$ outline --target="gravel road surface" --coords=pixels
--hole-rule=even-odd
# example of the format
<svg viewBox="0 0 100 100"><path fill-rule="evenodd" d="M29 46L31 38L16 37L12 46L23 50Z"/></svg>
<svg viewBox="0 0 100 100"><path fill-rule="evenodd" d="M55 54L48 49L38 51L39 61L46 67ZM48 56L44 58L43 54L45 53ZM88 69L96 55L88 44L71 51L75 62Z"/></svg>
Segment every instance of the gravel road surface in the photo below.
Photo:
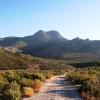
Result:
<svg viewBox="0 0 100 100"><path fill-rule="evenodd" d="M25 98L22 100L82 100L80 97L80 96L77 89L78 87L74 85L69 81L66 81L64 77L65 76L55 76L57 77L53 77L45 82L39 93L36 94L29 98Z"/></svg>

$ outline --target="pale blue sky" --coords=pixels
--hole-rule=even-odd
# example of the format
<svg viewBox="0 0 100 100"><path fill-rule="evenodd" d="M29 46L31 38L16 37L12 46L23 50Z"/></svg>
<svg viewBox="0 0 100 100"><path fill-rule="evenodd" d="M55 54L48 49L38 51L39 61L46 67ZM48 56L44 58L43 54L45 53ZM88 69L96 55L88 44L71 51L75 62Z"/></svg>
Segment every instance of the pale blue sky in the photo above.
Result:
<svg viewBox="0 0 100 100"><path fill-rule="evenodd" d="M11 36L24 36L33 34L37 31L41 29L46 31L51 30L56 30L60 32L62 36L66 37L67 39L71 39L78 36L78 37L82 38L99 39L100 41L100 0L0 0L0 37Z"/></svg>

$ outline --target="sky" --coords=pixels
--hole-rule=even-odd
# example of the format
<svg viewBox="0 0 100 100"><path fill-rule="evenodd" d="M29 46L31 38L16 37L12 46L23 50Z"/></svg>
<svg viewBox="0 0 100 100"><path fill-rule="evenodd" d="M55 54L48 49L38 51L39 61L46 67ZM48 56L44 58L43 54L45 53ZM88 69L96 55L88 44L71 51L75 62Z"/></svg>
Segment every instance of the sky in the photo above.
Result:
<svg viewBox="0 0 100 100"><path fill-rule="evenodd" d="M61 35L67 38L67 39L71 39L77 37L84 38L82 39L88 38L94 40L100 40L100 0L0 0L0 37L15 36L19 36L19 37L31 35L38 31L38 30L42 30L46 31L53 30L59 31Z"/></svg>

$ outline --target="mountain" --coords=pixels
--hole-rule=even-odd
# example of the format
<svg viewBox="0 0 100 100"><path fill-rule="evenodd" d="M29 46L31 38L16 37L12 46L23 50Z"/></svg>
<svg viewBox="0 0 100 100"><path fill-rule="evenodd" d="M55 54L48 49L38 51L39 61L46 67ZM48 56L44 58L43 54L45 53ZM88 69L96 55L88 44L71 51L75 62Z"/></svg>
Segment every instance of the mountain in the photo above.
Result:
<svg viewBox="0 0 100 100"><path fill-rule="evenodd" d="M59 40L63 40L64 39L60 34L59 32L55 31L54 30L45 32L46 31L40 30L33 35L24 37L24 41L26 41L30 39L33 41L36 40L36 41L40 41L41 43L41 41L45 42Z"/></svg>
<svg viewBox="0 0 100 100"><path fill-rule="evenodd" d="M22 49L24 53L26 53L36 56L38 55L40 57L51 57L52 55L55 56L59 56L60 54L59 48L62 44L62 43L66 41L66 39L61 36L59 32L55 31L49 31L45 32L41 30L37 32L33 35L31 36L29 36L24 38L24 42L28 44L27 46L26 46Z"/></svg>
<svg viewBox="0 0 100 100"><path fill-rule="evenodd" d="M30 54L34 56L42 57L57 58L66 58L67 53L68 54L75 53L73 54L78 53L91 53L90 55L94 53L99 53L100 51L100 41L98 40L92 40L86 39L86 40L78 38L78 37L71 40L65 39L65 38L61 36L59 32L55 31L54 30L45 32L46 31L40 30L39 31L34 34L34 35L23 37L12 37L0 38L0 46L3 47L11 47L15 48L20 49L26 54Z"/></svg>

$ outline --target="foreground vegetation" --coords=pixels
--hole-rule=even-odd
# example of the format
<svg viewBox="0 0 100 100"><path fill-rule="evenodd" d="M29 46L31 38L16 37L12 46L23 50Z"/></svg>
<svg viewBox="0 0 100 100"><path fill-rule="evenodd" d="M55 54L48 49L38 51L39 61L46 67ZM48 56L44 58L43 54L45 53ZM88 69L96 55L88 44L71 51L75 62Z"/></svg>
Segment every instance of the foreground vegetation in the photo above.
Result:
<svg viewBox="0 0 100 100"><path fill-rule="evenodd" d="M69 63L65 61L62 60L46 59L35 57L34 57L27 55L12 53L7 51L2 48L0 50L0 73L1 71L0 78L0 100L20 100L20 98L27 97L29 97L40 91L41 86L45 80L50 78L54 75L64 74L64 72L67 72L66 78L71 81L75 84L79 84L80 86L79 92L84 100L92 100L95 98L96 100L100 100L100 70L99 65L100 67L100 62L94 61L96 62L87 62L81 63L83 62L77 63ZM75 68L71 67L74 66ZM80 69L81 68L83 69Z"/></svg>
<svg viewBox="0 0 100 100"><path fill-rule="evenodd" d="M67 74L66 76L67 80L71 80L74 84L78 84L81 85L79 89L80 95L81 93L82 98L84 98L84 100L96 100L94 99L99 100L100 100L100 68L93 68L89 69L81 69L83 70L79 69L81 70L76 70Z"/></svg>
<svg viewBox="0 0 100 100"><path fill-rule="evenodd" d="M29 97L40 91L41 86L44 81L45 83L45 80L50 78L54 75L58 75L59 73L60 72L55 72L51 71L45 72L44 71L40 73L40 72L31 73L27 72L19 71L9 71L4 74L0 74L0 100L20 100L20 98L25 97Z"/></svg>
<svg viewBox="0 0 100 100"><path fill-rule="evenodd" d="M35 57L29 56L31 55L26 55L17 53L13 53L5 50L4 48L0 48L0 81L0 100L18 100L23 97L29 97L33 95L38 92L39 92L41 86L44 81L45 83L45 80L51 78L53 74L54 75L58 75L60 73L61 75L63 71L67 71L69 68L67 64L63 61L58 60L46 59Z"/></svg>

